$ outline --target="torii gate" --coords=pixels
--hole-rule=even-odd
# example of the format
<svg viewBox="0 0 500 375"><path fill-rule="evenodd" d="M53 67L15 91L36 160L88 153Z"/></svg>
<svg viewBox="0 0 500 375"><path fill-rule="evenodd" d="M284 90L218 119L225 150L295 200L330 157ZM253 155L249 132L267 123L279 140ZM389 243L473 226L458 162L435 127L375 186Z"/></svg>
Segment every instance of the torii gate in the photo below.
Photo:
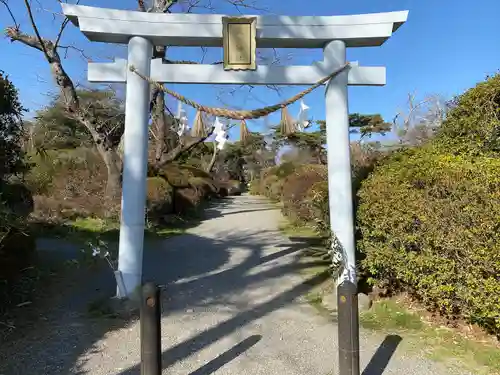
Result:
<svg viewBox="0 0 500 375"><path fill-rule="evenodd" d="M296 85L312 85L346 63L346 47L381 46L407 19L408 11L341 16L256 16L256 45L262 48L323 48L324 60L308 66L260 66L250 71L225 70L221 65L162 64L161 59L152 60L153 45L223 47L223 15L199 14L163 14L107 9L62 3L63 12L83 33L90 41L128 44L128 60L117 60L112 63L88 63L88 80L92 82L126 83L126 114L124 140L124 161L118 273L122 276L123 284L118 293L120 297L130 296L141 283L143 250L146 190L149 106L149 84L127 68L132 65L143 75L163 83L206 84ZM327 83L325 91L329 203L331 227L343 255L343 272L338 282L339 320L340 350L340 367L344 374L359 374L359 342L356 286L354 226L351 179L347 85L383 86L386 82L385 67L362 67L352 63L349 69L345 70Z"/></svg>

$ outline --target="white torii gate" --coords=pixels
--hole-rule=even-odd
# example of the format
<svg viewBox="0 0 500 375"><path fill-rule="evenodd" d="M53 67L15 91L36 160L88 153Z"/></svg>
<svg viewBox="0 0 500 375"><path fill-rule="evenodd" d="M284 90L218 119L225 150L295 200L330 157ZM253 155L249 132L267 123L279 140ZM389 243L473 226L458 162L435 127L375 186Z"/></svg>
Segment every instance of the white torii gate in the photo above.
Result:
<svg viewBox="0 0 500 375"><path fill-rule="evenodd" d="M294 85L312 85L346 63L346 47L381 46L407 19L408 11L341 16L256 16L256 36L257 48L323 48L324 59L309 66L259 66L254 71L226 71L221 65L163 64L161 59L152 60L153 45L223 47L223 15L179 14L163 14L107 9L62 3L63 12L82 32L90 41L128 44L128 60L118 59L112 63L88 63L88 80L92 82L127 83L122 204L119 246L119 272L122 276L125 291L118 291L120 297L130 296L141 283L143 250L146 190L149 104L149 84L127 68L133 65L140 73L162 83L206 84ZM386 82L385 67L362 67L352 63L349 69L345 70L327 83L325 91L329 202L331 227L344 256L343 272L339 280L339 321L344 315L346 334L357 340L357 313L354 228L351 180L347 85L383 86ZM341 358L341 367L350 367L349 374L359 373L359 359ZM345 343L345 352L355 350L356 342ZM348 306L341 307L345 301L355 301Z"/></svg>

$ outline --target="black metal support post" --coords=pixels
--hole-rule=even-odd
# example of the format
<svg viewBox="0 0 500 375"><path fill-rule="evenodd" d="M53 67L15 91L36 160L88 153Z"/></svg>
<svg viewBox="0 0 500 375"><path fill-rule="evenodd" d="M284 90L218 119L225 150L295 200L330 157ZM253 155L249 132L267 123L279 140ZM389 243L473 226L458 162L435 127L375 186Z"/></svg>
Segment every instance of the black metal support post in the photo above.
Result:
<svg viewBox="0 0 500 375"><path fill-rule="evenodd" d="M160 321L161 315L161 308L160 289L153 283L145 283L142 288L142 298L140 312L140 330L141 352L141 375L161 375L162 370L161 347L161 325Z"/></svg>
<svg viewBox="0 0 500 375"><path fill-rule="evenodd" d="M359 344L359 326L358 305L357 288L355 284L349 281L343 281L337 288L338 310L339 369L339 375L360 375Z"/></svg>

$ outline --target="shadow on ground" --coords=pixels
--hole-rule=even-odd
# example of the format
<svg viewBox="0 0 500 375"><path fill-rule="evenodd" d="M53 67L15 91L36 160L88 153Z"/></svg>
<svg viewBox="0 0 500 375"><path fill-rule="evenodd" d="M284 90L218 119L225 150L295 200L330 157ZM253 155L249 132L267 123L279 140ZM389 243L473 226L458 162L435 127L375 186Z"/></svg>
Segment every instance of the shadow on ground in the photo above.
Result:
<svg viewBox="0 0 500 375"><path fill-rule="evenodd" d="M395 352L402 340L401 336L397 335L387 335L383 341L377 349L375 353L366 367L361 375L383 375L389 363Z"/></svg>
<svg viewBox="0 0 500 375"><path fill-rule="evenodd" d="M89 305L103 298L108 298L114 294L115 286L112 271L103 264L95 267L73 267L68 271L53 276L52 283L35 298L30 305L20 307L11 326L16 326L10 338L0 344L0 374L19 375L31 374L44 375L81 375L86 374L78 360L86 353L97 352L96 343L110 331L126 327L135 319L113 319L89 314ZM228 295L244 290L253 284L269 279L278 278L304 267L325 264L323 260L312 259L309 263L299 261L269 268L257 273L250 272L256 267L290 254L298 254L308 245L301 242L275 242L280 251L265 255L262 248L269 245L269 236L280 236L277 232L239 232L220 235L217 240L198 236L190 233L164 240L157 238L148 238L144 254L144 281L152 281L163 286L163 314L167 315L188 309L224 304L230 306ZM253 307L235 306L242 312L162 352L163 367L166 368L221 339L245 325L266 315L293 301L327 279L329 275L325 272L316 275L270 300ZM256 344L262 337L250 336L232 348L196 370L189 375L211 374ZM72 261L80 249L74 243L45 239L41 244L45 260L51 264L58 261ZM240 213L272 209L267 202L246 207L234 205L231 198L212 203L201 220ZM390 358L387 341L376 353L363 375L382 375L384 363ZM225 266L229 261L231 248L242 248L247 255L239 264L229 267ZM132 375L141 373L138 364L119 373L119 375ZM90 234L80 233L83 238Z"/></svg>
<svg viewBox="0 0 500 375"><path fill-rule="evenodd" d="M115 290L113 274L105 264L90 267L77 265L59 267L75 260L81 247L73 242L57 239L40 239L40 262L49 266L50 280L29 303L16 309L6 322L13 328L10 335L4 335L0 347L0 374L23 375L28 373L57 375L84 374L82 370L74 367L79 357L95 349L95 343L104 337L107 332L128 326L133 320L114 319L89 315L89 307L93 302L112 296ZM190 233L164 240L153 237L148 238L144 256L144 281L153 281L165 287L164 294L173 298L165 298L163 309L164 314L198 306L208 306L224 301L227 294L243 290L249 285L268 279L282 276L306 265L298 263L269 269L256 274L247 274L256 266L300 250L301 246L285 246L275 254L263 256L262 251L264 233L239 233L229 234L218 240L202 237ZM246 311L227 321L163 353L164 366L168 366L219 339L250 321L265 315L291 301L328 277L325 273L268 302ZM250 337L193 373L198 375L211 373L231 358L241 353L258 341L257 337ZM211 204L201 220L248 211L269 210L269 205L263 202L262 209L253 205L247 209L237 205L233 211L227 207L232 204L230 198ZM222 267L230 260L228 248L240 247L249 254L242 263L230 268ZM126 370L122 374L139 374L137 366ZM75 238L86 238L93 235L82 230Z"/></svg>

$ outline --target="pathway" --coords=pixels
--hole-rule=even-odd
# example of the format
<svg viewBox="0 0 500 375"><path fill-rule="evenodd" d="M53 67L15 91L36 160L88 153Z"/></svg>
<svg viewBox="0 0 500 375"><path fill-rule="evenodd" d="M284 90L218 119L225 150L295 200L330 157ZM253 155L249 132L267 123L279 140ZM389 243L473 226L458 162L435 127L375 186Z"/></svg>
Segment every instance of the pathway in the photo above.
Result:
<svg viewBox="0 0 500 375"><path fill-rule="evenodd" d="M337 327L320 315L303 298L312 285L322 281L319 277L305 281L297 272L299 247L282 237L277 227L280 220L280 212L262 199L245 195L225 200L209 211L210 218L184 235L149 245L145 253L145 277L165 286L163 306L162 335L164 374L203 375L211 374L316 375L337 374ZM24 348L16 366L2 367L3 358L0 352L0 375L37 374L139 375L139 323L135 322L106 331L100 323L92 322L75 314L67 314L56 326L49 327L27 345L22 340L11 348ZM400 338L395 336L382 336L362 331L361 338L363 375L441 375L456 374L426 359L408 356L396 348Z"/></svg>

